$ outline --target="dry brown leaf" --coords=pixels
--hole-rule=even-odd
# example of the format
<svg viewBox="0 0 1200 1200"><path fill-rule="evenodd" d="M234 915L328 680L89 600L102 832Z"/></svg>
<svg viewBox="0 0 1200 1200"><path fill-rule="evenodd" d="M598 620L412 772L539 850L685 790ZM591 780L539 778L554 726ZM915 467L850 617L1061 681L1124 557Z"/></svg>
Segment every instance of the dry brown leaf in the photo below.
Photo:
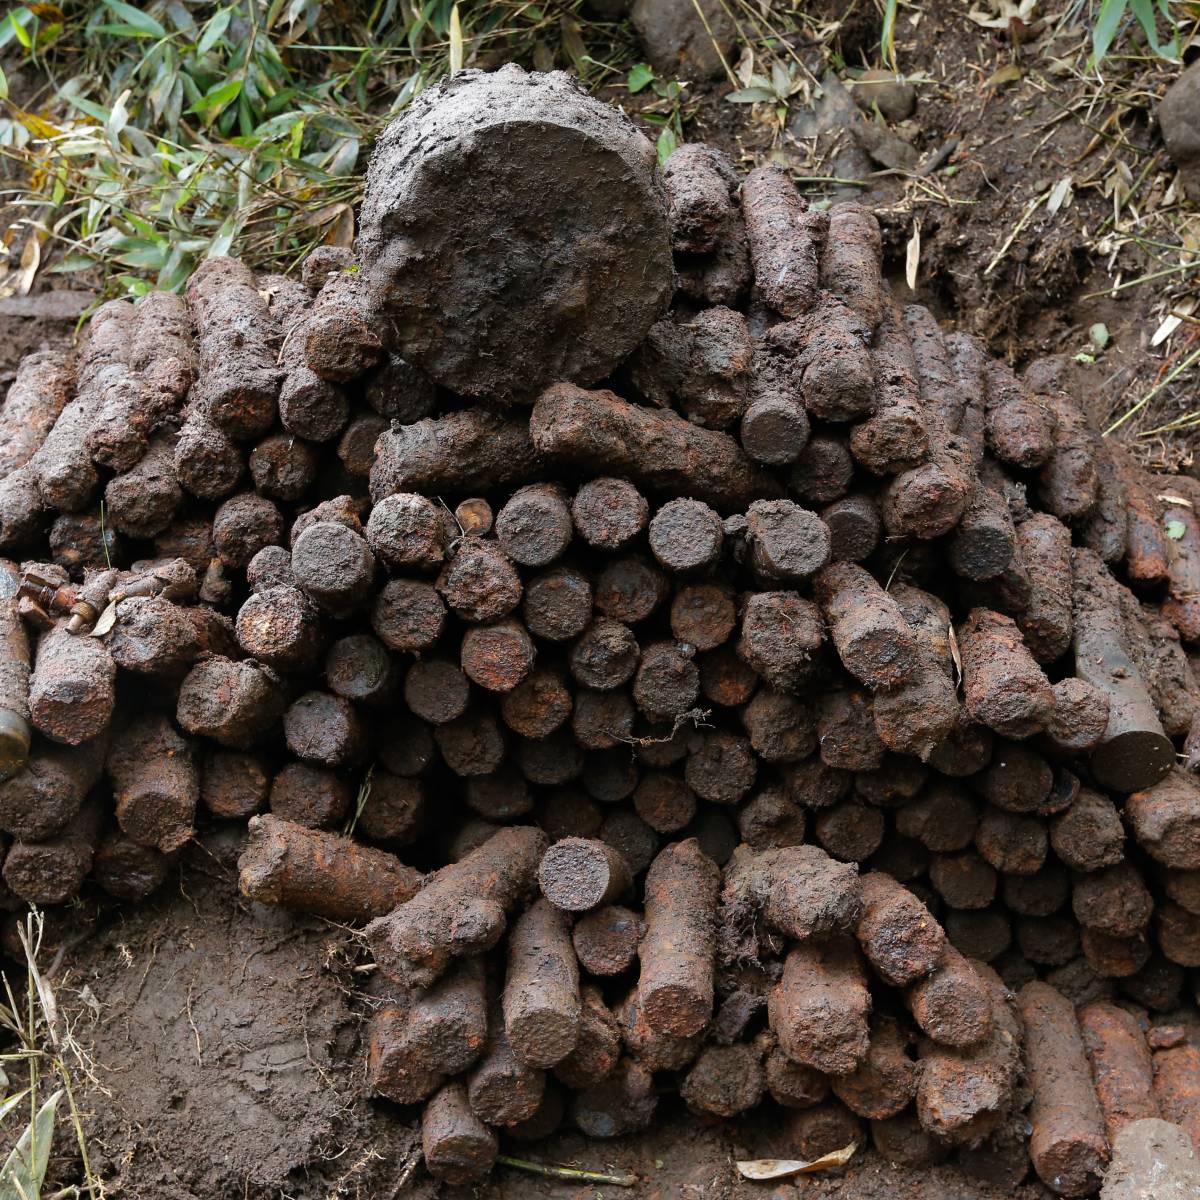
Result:
<svg viewBox="0 0 1200 1200"><path fill-rule="evenodd" d="M985 83L985 88L994 89L1021 79L1024 73L1022 68L1016 64L1008 64L994 72Z"/></svg>
<svg viewBox="0 0 1200 1200"><path fill-rule="evenodd" d="M743 1178L758 1181L769 1181L836 1168L845 1165L853 1155L858 1143L851 1144L813 1160L766 1159L737 1161L736 1167Z"/></svg>
<svg viewBox="0 0 1200 1200"><path fill-rule="evenodd" d="M915 222L913 232L907 244L905 275L908 288L912 291L916 291L919 269L921 242L920 221Z"/></svg>

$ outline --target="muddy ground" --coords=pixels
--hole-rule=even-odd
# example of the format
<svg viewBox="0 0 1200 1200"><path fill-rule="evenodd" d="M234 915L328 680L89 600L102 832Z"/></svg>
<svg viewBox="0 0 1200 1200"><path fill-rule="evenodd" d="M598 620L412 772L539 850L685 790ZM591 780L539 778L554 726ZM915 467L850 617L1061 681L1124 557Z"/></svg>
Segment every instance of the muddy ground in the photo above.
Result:
<svg viewBox="0 0 1200 1200"><path fill-rule="evenodd" d="M80 936L95 913L84 906L67 918L73 930L62 953L48 955L63 1018L87 1056L74 1073L94 1167L111 1197L176 1200L354 1197L613 1197L808 1200L991 1200L995 1195L949 1169L895 1172L869 1153L839 1174L772 1186L740 1183L731 1164L740 1155L784 1152L760 1114L741 1124L705 1127L675 1109L648 1135L589 1145L570 1135L516 1153L595 1169L632 1171L643 1181L634 1190L550 1180L502 1167L482 1189L436 1189L419 1166L414 1113L364 1099L361 1036L373 981L360 943L351 933L246 903L236 893L234 864L242 828L209 831L185 853L180 873L155 900L136 909L101 911L91 936ZM1151 283L1109 298L1113 270L1131 277L1154 267L1133 247L1103 253L1097 234L1111 209L1092 120L1061 119L1078 81L1031 72L1008 85L985 85L1011 50L1005 40L938 5L897 32L901 67L928 73L911 126L897 131L923 163L953 137L952 174L873 176L869 187L844 189L877 210L886 230L891 276L903 281L905 248L919 219L922 244L917 296L945 318L977 331L1018 365L1045 353L1087 350L1089 327L1103 321L1113 342L1093 365L1079 366L1099 420L1112 416L1153 381L1162 364L1147 342L1162 313L1162 292ZM837 137L814 143L755 123L749 109L724 103L725 85L700 92L689 133L725 146L745 168L773 149L813 175L849 169ZM0 384L29 350L68 341L89 296L75 283L45 275L30 297L0 301ZM841 31L839 48L847 63L873 56L878 34L874 6L859 4ZM987 271L1033 199L1066 173L1080 179L1073 204L1052 217L1040 209ZM1131 144L1158 147L1149 101L1117 123ZM1141 448L1187 467L1191 448L1184 442ZM56 1173L69 1178L75 1155L62 1146ZM1007 1197L1023 1200L1046 1194L1031 1186ZM1032 69L1035 49L1022 51Z"/></svg>

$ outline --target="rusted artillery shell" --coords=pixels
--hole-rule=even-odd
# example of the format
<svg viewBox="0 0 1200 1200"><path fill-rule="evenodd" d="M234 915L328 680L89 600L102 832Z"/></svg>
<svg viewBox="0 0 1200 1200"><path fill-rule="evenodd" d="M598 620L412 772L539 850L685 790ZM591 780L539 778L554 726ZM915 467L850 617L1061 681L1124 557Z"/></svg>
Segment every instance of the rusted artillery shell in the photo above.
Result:
<svg viewBox="0 0 1200 1200"><path fill-rule="evenodd" d="M335 616L344 616L366 603L376 568L375 559L365 539L353 530L334 521L318 521L305 529L294 541L292 551L292 571L297 584L317 606Z"/></svg>
<svg viewBox="0 0 1200 1200"><path fill-rule="evenodd" d="M95 737L109 725L115 704L115 664L100 639L71 635L64 620L43 634L39 640L29 685L29 712L32 725L51 740L75 746Z"/></svg>
<svg viewBox="0 0 1200 1200"><path fill-rule="evenodd" d="M330 693L315 690L305 693L293 702L283 715L284 734L289 750L300 759L330 767L337 767L360 761L365 751L365 734L357 711L349 701Z"/></svg>
<svg viewBox="0 0 1200 1200"><path fill-rule="evenodd" d="M881 236L877 220L869 210L856 202L840 202L831 207L829 214L829 226L820 262L820 281L823 288L842 301L859 316L868 329L873 329L882 320L885 303L885 290L881 273Z"/></svg>
<svg viewBox="0 0 1200 1200"><path fill-rule="evenodd" d="M379 436L369 484L373 501L379 502L394 493L451 494L476 494L527 483L538 474L539 460L526 423L507 419L480 409L467 409L393 428Z"/></svg>
<svg viewBox="0 0 1200 1200"><path fill-rule="evenodd" d="M1030 1155L1040 1178L1057 1193L1068 1196L1085 1196L1096 1190L1110 1158L1101 1111L1097 1103L1078 1023L1071 1003L1051 986L1037 982L1026 985L1017 996L1018 1008L1024 1028L1024 1046L1028 1082L1032 1093Z"/></svg>
<svg viewBox="0 0 1200 1200"><path fill-rule="evenodd" d="M369 926L367 935L382 969L392 978L424 987L436 980L454 958L491 949L504 933L508 914L535 888L537 867L546 847L546 835L532 826L517 826L503 829L470 854L432 874L418 894Z"/></svg>
<svg viewBox="0 0 1200 1200"><path fill-rule="evenodd" d="M724 1118L732 1117L758 1105L767 1089L760 1054L752 1044L738 1044L729 1046L707 1046L679 1085L680 1095L692 1111Z"/></svg>
<svg viewBox="0 0 1200 1200"><path fill-rule="evenodd" d="M232 749L248 749L282 714L286 703L281 682L271 669L251 661L237 662L216 655L194 666L180 686L177 710L177 721L185 731L206 736Z"/></svg>
<svg viewBox="0 0 1200 1200"><path fill-rule="evenodd" d="M181 737L165 717L151 714L140 718L114 736L107 758L107 770L112 783L117 819L124 833L137 842L169 852L179 849L192 835L195 811L199 798L200 783L194 745Z"/></svg>
<svg viewBox="0 0 1200 1200"><path fill-rule="evenodd" d="M888 1018L877 1018L871 1023L870 1042L866 1057L854 1071L832 1078L833 1094L858 1116L873 1120L880 1120L895 1116L906 1108L915 1093L917 1078L916 1063L909 1057L907 1047L908 1039L897 1022Z"/></svg>
<svg viewBox="0 0 1200 1200"><path fill-rule="evenodd" d="M627 890L631 882L628 868L621 854L602 841L582 838L566 838L557 842L547 850L539 867L539 882L543 895L558 908L567 912L585 912L615 901Z"/></svg>
<svg viewBox="0 0 1200 1200"><path fill-rule="evenodd" d="M1104 691L1083 679L1073 676L1054 684L1055 711L1045 731L1050 744L1056 749L1067 754L1089 753L1097 748L1104 739L1110 716L1110 696Z"/></svg>
<svg viewBox="0 0 1200 1200"><path fill-rule="evenodd" d="M634 1060L623 1058L606 1079L577 1094L574 1098L572 1113L575 1125L586 1137L605 1138L620 1136L646 1127L650 1124L657 1106L657 1100L650 1071Z"/></svg>
<svg viewBox="0 0 1200 1200"><path fill-rule="evenodd" d="M1010 813L989 805L981 815L974 839L976 848L982 857L1001 873L1015 875L1032 875L1038 872L1047 859L1048 837L1045 825L1039 818Z"/></svg>
<svg viewBox="0 0 1200 1200"><path fill-rule="evenodd" d="M669 411L653 410L630 404L608 390L589 392L569 384L555 384L542 393L535 404L529 427L536 448L550 463L624 475L652 489L677 494L689 494L724 512L743 510L752 500L778 496L779 486L743 453L734 440L723 433L699 428Z"/></svg>
<svg viewBox="0 0 1200 1200"><path fill-rule="evenodd" d="M1160 1114L1153 1090L1153 1064L1144 1034L1135 1017L1125 1009L1102 1001L1084 1006L1078 1015L1083 1040L1090 1064L1098 1101L1104 1117L1106 1135L1112 1144L1122 1129L1131 1122L1156 1117Z"/></svg>
<svg viewBox="0 0 1200 1200"><path fill-rule="evenodd" d="M92 861L91 878L112 897L123 901L134 902L146 899L166 881L171 860L157 848L143 845L114 830L109 832L98 844Z"/></svg>
<svg viewBox="0 0 1200 1200"><path fill-rule="evenodd" d="M526 73L512 64L495 72L469 71L428 90L381 137L369 168L359 241L365 281L376 299L385 341L439 383L465 394L508 399L564 378L587 384L603 378L638 344L669 303L673 275L665 198L656 174L654 148L622 113L586 95L565 73ZM536 224L554 232L550 242L529 239ZM547 165L531 177L527 166L536 161Z"/></svg>
<svg viewBox="0 0 1200 1200"><path fill-rule="evenodd" d="M1169 572L1168 554L1163 530L1160 524L1160 506L1144 473L1114 439L1107 439L1106 446L1115 463L1126 501L1127 532L1126 569L1130 579L1138 585L1156 586L1167 580Z"/></svg>
<svg viewBox="0 0 1200 1200"><path fill-rule="evenodd" d="M1014 622L1009 617L981 608L973 610L958 634L966 709L971 717L1007 737L1023 738L1044 729L1053 713L1054 696L1050 683L1028 650Z"/></svg>
<svg viewBox="0 0 1200 1200"><path fill-rule="evenodd" d="M1099 477L1096 460L1096 439L1083 413L1071 397L1061 391L1039 397L1053 416L1055 426L1051 456L1040 471L1038 479L1039 498L1043 508L1061 521L1075 521L1087 516L1096 506L1099 490Z"/></svg>
<svg viewBox="0 0 1200 1200"><path fill-rule="evenodd" d="M371 626L376 635L390 650L413 653L432 648L441 636L446 622L446 607L433 585L424 581L395 579L384 585L375 599L370 614Z"/></svg>
<svg viewBox="0 0 1200 1200"><path fill-rule="evenodd" d="M474 623L482 623L500 619L513 611L522 598L522 583L516 568L495 542L477 538L463 538L438 576L437 589L451 610L462 619Z"/></svg>
<svg viewBox="0 0 1200 1200"><path fill-rule="evenodd" d="M737 657L780 691L795 692L812 678L816 655L824 641L825 633L820 611L813 602L802 598L794 592L758 592L749 597L743 609L740 636L736 645ZM732 700L734 704L746 702L748 695L741 700Z"/></svg>
<svg viewBox="0 0 1200 1200"><path fill-rule="evenodd" d="M1128 862L1123 863L1086 875L1076 877L1072 894L1072 907L1077 920L1088 928L1117 937L1131 937L1139 933L1149 922L1154 906L1153 899L1136 867Z"/></svg>
<svg viewBox="0 0 1200 1200"><path fill-rule="evenodd" d="M108 746L108 735L102 735L77 747L45 745L35 748L23 770L0 784L0 828L18 840L31 841L44 840L61 832L81 809L87 796L101 775Z"/></svg>
<svg viewBox="0 0 1200 1200"><path fill-rule="evenodd" d="M385 915L414 896L422 884L422 876L389 853L354 843L338 835L308 829L270 815L252 817L249 823L249 841L239 860L239 887L248 898L339 921L364 921Z"/></svg>
<svg viewBox="0 0 1200 1200"><path fill-rule="evenodd" d="M922 902L907 889L889 877L873 871L862 878L862 912L854 932L870 963L883 978L894 986L904 986L927 975L935 969L941 960L945 944L945 933Z"/></svg>
<svg viewBox="0 0 1200 1200"><path fill-rule="evenodd" d="M752 503L747 511L746 541L751 566L760 578L769 582L793 583L806 579L825 566L830 557L830 531L817 515L788 500L769 500Z"/></svg>
<svg viewBox="0 0 1200 1200"><path fill-rule="evenodd" d="M1158 715L1140 672L1130 656L1121 609L1120 587L1094 552L1077 548L1073 554L1074 606L1074 651L1076 675L1108 695L1110 708L1108 724L1102 743L1091 753L1090 767L1099 785L1126 793L1151 787L1169 771L1174 762L1174 750L1164 733Z"/></svg>
<svg viewBox="0 0 1200 1200"><path fill-rule="evenodd" d="M611 905L594 909L580 917L573 927L572 939L579 963L589 974L600 977L620 975L632 965L636 958L641 932L641 921L637 914L627 908Z"/></svg>
<svg viewBox="0 0 1200 1200"><path fill-rule="evenodd" d="M578 490L572 502L571 511L575 528L584 541L597 550L613 552L623 549L645 529L649 514L648 502L628 480L606 477L601 477L585 483Z"/></svg>
<svg viewBox="0 0 1200 1200"><path fill-rule="evenodd" d="M913 984L907 995L908 1004L915 1020L925 1034L940 1044L961 1048L979 1044L991 1033L993 1000L988 984L980 978L971 963L952 946L946 945L937 965L929 975Z"/></svg>
<svg viewBox="0 0 1200 1200"><path fill-rule="evenodd" d="M576 1044L570 1054L555 1065L553 1069L555 1078L569 1088L580 1090L608 1077L617 1065L622 1051L622 1042L617 1019L607 1006L599 988L594 985L585 985L581 990L580 1020Z"/></svg>
<svg viewBox="0 0 1200 1200"><path fill-rule="evenodd" d="M930 455L930 436L916 376L916 362L898 312L889 303L884 310L882 322L875 336L871 355L876 397L875 410L851 430L849 442L852 455L863 467L877 475L894 475L909 471L926 462Z"/></svg>
<svg viewBox="0 0 1200 1200"><path fill-rule="evenodd" d="M1034 514L1017 527L1018 552L1030 579L1029 601L1016 618L1027 646L1040 663L1052 663L1070 648L1073 621L1072 604L1071 534L1065 525L1048 514Z"/></svg>
<svg viewBox="0 0 1200 1200"><path fill-rule="evenodd" d="M1200 1154L1200 1050L1190 1042L1156 1051L1154 1055L1154 1081L1155 1095L1163 1117L1183 1127L1189 1135Z"/></svg>
<svg viewBox="0 0 1200 1200"><path fill-rule="evenodd" d="M863 568L851 563L835 563L825 568L815 580L816 594L830 626L830 636L844 665L855 677L872 689L897 685L910 678L916 668L916 644L911 631L898 605Z"/></svg>
<svg viewBox="0 0 1200 1200"><path fill-rule="evenodd" d="M498 1141L494 1132L473 1113L469 1103L467 1089L461 1082L452 1082L443 1086L426 1104L421 1116L421 1133L424 1158L429 1171L436 1179L452 1185L466 1184L484 1177L490 1170L498 1152Z"/></svg>
<svg viewBox="0 0 1200 1200"><path fill-rule="evenodd" d="M793 1062L776 1046L766 1055L765 1072L768 1090L776 1103L786 1108L808 1108L820 1104L829 1096L830 1086L828 1077L811 1067Z"/></svg>
<svg viewBox="0 0 1200 1200"><path fill-rule="evenodd" d="M503 1000L504 1020L508 1040L517 1058L527 1065L544 1068L553 1066L573 1051L579 1034L580 1008L578 969L566 916L545 899L538 900L514 923L508 934L508 965Z"/></svg>
<svg viewBox="0 0 1200 1200"><path fill-rule="evenodd" d="M768 164L753 170L743 182L741 199L756 286L768 305L786 318L797 317L813 307L816 297L822 249L829 224L829 214L809 208L786 172L776 165Z"/></svg>
<svg viewBox="0 0 1200 1200"><path fill-rule="evenodd" d="M801 943L792 947L786 958L783 974L768 1000L769 1022L785 1055L794 1062L828 1073L842 1075L857 1069L867 1055L869 1044L868 1018L870 999L862 966L852 940L842 937L819 943Z"/></svg>
<svg viewBox="0 0 1200 1200"><path fill-rule="evenodd" d="M414 493L396 493L380 499L374 506L365 528L365 536L370 549L390 570L401 573L411 570L420 572L431 571L439 567L444 559L447 545L447 531L442 510L430 499Z"/></svg>
<svg viewBox="0 0 1200 1200"><path fill-rule="evenodd" d="M645 918L646 926L639 950L641 969L638 990L639 1004L651 1029L683 1038L699 1033L712 1016L715 924L719 872L714 863L703 854L693 838L667 847L652 863L646 881Z"/></svg>
<svg viewBox="0 0 1200 1200"><path fill-rule="evenodd" d="M561 555L570 544L574 531L566 494L557 484L531 484L517 490L497 514L495 526L497 538L511 561L527 567L545 566Z"/></svg>
<svg viewBox="0 0 1200 1200"><path fill-rule="evenodd" d="M937 1165L949 1154L949 1147L936 1140L921 1127L917 1115L903 1113L894 1117L871 1122L872 1145L877 1153L891 1165L923 1169Z"/></svg>
<svg viewBox="0 0 1200 1200"><path fill-rule="evenodd" d="M67 903L76 897L93 864L95 847L99 839L104 819L103 809L97 800L85 804L64 829L54 838L35 843L15 842L9 849L3 864L3 881L11 892L30 905L49 906Z"/></svg>
<svg viewBox="0 0 1200 1200"><path fill-rule="evenodd" d="M481 1057L467 1080L468 1097L472 1110L479 1119L492 1126L510 1126L534 1118L546 1092L546 1079L543 1070L525 1065L518 1060L508 1042L501 1013L494 1012L488 1023L488 1039Z"/></svg>
<svg viewBox="0 0 1200 1200"><path fill-rule="evenodd" d="M107 517L116 531L132 538L151 538L168 527L184 502L184 495L175 476L175 438L157 437L151 440L150 450L123 475L114 475L104 490L104 503Z"/></svg>
<svg viewBox="0 0 1200 1200"><path fill-rule="evenodd" d="M369 1027L368 1072L372 1089L400 1103L413 1103L428 1096L446 1077L466 1070L479 1058L487 1037L488 1022L484 965L480 959L462 959L431 988L405 997L402 1003L388 1005L374 1014Z"/></svg>
<svg viewBox="0 0 1200 1200"><path fill-rule="evenodd" d="M237 619L238 644L247 655L279 670L299 670L312 665L320 654L322 643L319 613L305 593L296 587L286 585L264 589L250 596L239 611Z"/></svg>
<svg viewBox="0 0 1200 1200"><path fill-rule="evenodd" d="M262 760L256 755L219 749L208 749L203 758L201 772L200 797L202 803L209 813L218 818L244 820L260 811L266 803L271 779L268 771Z"/></svg>
<svg viewBox="0 0 1200 1200"><path fill-rule="evenodd" d="M675 499L662 506L650 522L648 535L650 547L658 562L674 574L692 574L711 568L720 556L723 540L723 527L720 517L706 503L691 499Z"/></svg>
<svg viewBox="0 0 1200 1200"><path fill-rule="evenodd" d="M275 777L270 787L270 810L275 817L312 829L332 829L341 824L351 809L352 796L347 782L332 772L301 763L292 762L285 765Z"/></svg>
<svg viewBox="0 0 1200 1200"><path fill-rule="evenodd" d="M521 683L532 669L535 653L532 641L523 626L514 621L509 620L483 626L475 626L467 630L461 646L461 663L463 671L473 682L489 691L505 693L510 692Z"/></svg>
<svg viewBox="0 0 1200 1200"><path fill-rule="evenodd" d="M1123 860L1125 836L1120 814L1109 798L1089 789L1081 789L1079 796L1071 806L1052 820L1050 828L1051 845L1059 859L1072 869L1087 872L1115 865Z"/></svg>
<svg viewBox="0 0 1200 1200"><path fill-rule="evenodd" d="M858 875L855 867L835 861L827 853L811 845L797 845L750 852L746 846L736 850L726 870L721 912L723 955L730 951L730 938L740 939L740 931L753 926L753 916L757 913L768 927L790 939L801 941L824 938L851 930L860 917L862 905Z"/></svg>
<svg viewBox="0 0 1200 1200"><path fill-rule="evenodd" d="M987 392L986 427L988 445L995 457L1007 464L1025 470L1040 466L1047 462L1053 453L1056 424L1054 415L1040 399L1034 397L1006 363L998 360L989 360L984 371Z"/></svg>
<svg viewBox="0 0 1200 1200"><path fill-rule="evenodd" d="M1009 1003L1008 993L998 976L984 964L972 964L993 993L992 1032L981 1044L964 1049L953 1049L928 1041L920 1046L920 1070L916 1100L917 1114L922 1128L942 1142L958 1145L976 1144L1000 1125L1012 1101L1021 1066L1021 1027Z"/></svg>
<svg viewBox="0 0 1200 1200"><path fill-rule="evenodd" d="M667 194L673 249L678 252L707 255L717 249L723 229L731 218L737 215L734 200L738 182L737 174L726 155L716 148L703 143L688 143L672 155L662 174Z"/></svg>
<svg viewBox="0 0 1200 1200"><path fill-rule="evenodd" d="M555 567L531 578L526 585L522 613L527 627L534 636L555 642L568 641L582 634L592 620L593 612L593 591L590 581L579 571L566 567Z"/></svg>
<svg viewBox="0 0 1200 1200"><path fill-rule="evenodd" d="M1183 870L1200 870L1200 787L1192 775L1177 769L1160 782L1127 798L1124 808L1125 817L1138 843L1157 861L1168 867Z"/></svg>
<svg viewBox="0 0 1200 1200"><path fill-rule="evenodd" d="M74 373L69 356L59 351L46 350L29 354L21 359L0 411L0 476L6 475L25 464L43 443L70 399Z"/></svg>

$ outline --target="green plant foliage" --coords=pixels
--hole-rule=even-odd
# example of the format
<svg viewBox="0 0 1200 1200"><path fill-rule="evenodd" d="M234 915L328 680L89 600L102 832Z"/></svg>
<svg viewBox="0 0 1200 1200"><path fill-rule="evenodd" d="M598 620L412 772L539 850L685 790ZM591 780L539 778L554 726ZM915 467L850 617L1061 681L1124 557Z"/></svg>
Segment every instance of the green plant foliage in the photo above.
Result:
<svg viewBox="0 0 1200 1200"><path fill-rule="evenodd" d="M1170 11L1169 0L1137 0L1101 0L1092 29L1092 53L1088 66L1093 69L1100 64L1107 55L1126 21L1127 16L1132 15L1144 31L1149 46L1156 55L1171 61L1178 61L1180 53L1177 25ZM1159 38L1159 15L1171 35L1165 43Z"/></svg>
<svg viewBox="0 0 1200 1200"><path fill-rule="evenodd" d="M542 6L517 0L479 0L457 6L450 0L229 0L225 3L185 0L65 0L15 7L0 22L0 49L12 42L49 74L54 90L32 110L0 102L0 153L13 160L26 179L17 196L30 218L70 250L53 268L65 272L99 266L128 292L180 288L202 257L235 252L268 269L287 270L321 240L346 243L353 237L352 208L361 190L360 166L377 131L421 91L455 67L514 61L539 69L572 68L588 82L606 81L632 61L633 38L625 26L580 24L581 0Z"/></svg>

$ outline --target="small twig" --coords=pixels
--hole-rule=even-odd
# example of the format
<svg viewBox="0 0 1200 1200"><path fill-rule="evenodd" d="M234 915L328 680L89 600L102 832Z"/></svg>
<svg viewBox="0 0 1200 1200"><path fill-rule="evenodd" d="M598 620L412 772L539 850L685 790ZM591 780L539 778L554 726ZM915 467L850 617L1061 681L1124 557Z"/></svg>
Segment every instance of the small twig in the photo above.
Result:
<svg viewBox="0 0 1200 1200"><path fill-rule="evenodd" d="M547 1164L542 1164L501 1155L496 1158L497 1163L547 1177L606 1184L622 1187L635 1187L639 1179L631 1174L610 1174Z"/></svg>
<svg viewBox="0 0 1200 1200"><path fill-rule="evenodd" d="M1148 405L1150 401L1181 374L1200 360L1200 348L1189 355L1157 384L1140 400L1131 407L1102 433L1104 437L1112 434L1136 414ZM1176 426L1187 418L1179 418L1172 422L1153 430L1147 431L1142 436L1165 432Z"/></svg>
<svg viewBox="0 0 1200 1200"><path fill-rule="evenodd" d="M696 12L699 17L724 70L726 77L734 88L738 87L740 82L731 68L721 47L713 32L707 16L698 0L691 0Z"/></svg>
<svg viewBox="0 0 1200 1200"><path fill-rule="evenodd" d="M947 162L960 145L961 138L954 136L945 141L926 162L918 167L917 174L924 177L932 174Z"/></svg>
<svg viewBox="0 0 1200 1200"><path fill-rule="evenodd" d="M1019 221L983 272L985 277L990 275L997 265L1001 262L1016 239L1031 219L1035 211L1048 197L1049 193L1040 195L1030 202Z"/></svg>

